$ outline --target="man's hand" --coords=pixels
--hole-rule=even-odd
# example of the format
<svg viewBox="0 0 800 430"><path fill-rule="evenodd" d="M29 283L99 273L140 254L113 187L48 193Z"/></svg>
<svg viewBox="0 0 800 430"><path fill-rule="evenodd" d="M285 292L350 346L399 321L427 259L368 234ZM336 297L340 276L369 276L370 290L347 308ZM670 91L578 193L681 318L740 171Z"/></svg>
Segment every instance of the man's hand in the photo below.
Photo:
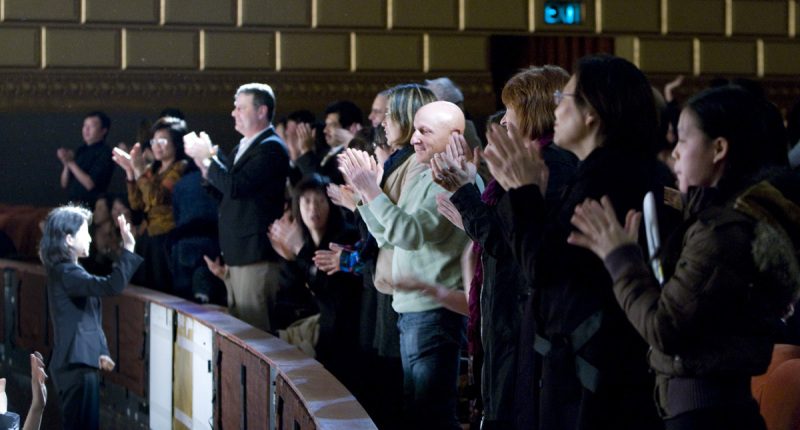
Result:
<svg viewBox="0 0 800 430"><path fill-rule="evenodd" d="M195 132L191 132L183 136L184 146L184 150L187 156L196 161L201 161L212 157L216 151L208 135L204 132L201 132L198 136Z"/></svg>
<svg viewBox="0 0 800 430"><path fill-rule="evenodd" d="M214 260L211 260L207 255L203 255L203 258L210 272L218 278L224 281L227 275L228 271L228 266L221 263L220 257L218 257Z"/></svg>
<svg viewBox="0 0 800 430"><path fill-rule="evenodd" d="M354 212L358 201L360 197L356 191L350 185L345 185L329 184L327 188L327 193L332 202L336 205L347 208L349 210Z"/></svg>
<svg viewBox="0 0 800 430"><path fill-rule="evenodd" d="M114 361L108 356L106 355L101 355L99 358L99 366L101 370L109 372L114 370L115 365Z"/></svg>
<svg viewBox="0 0 800 430"><path fill-rule="evenodd" d="M57 156L60 161L65 165L70 162L74 160L74 152L71 150L62 147L57 150Z"/></svg>
<svg viewBox="0 0 800 430"><path fill-rule="evenodd" d="M314 141L315 141L316 131L312 128L311 124L305 123L299 123L296 128L296 133L297 145L299 150L299 154L302 155L313 150L315 146Z"/></svg>
<svg viewBox="0 0 800 430"><path fill-rule="evenodd" d="M450 192L454 192L464 185L475 182L477 171L477 165L480 161L480 151L476 148L474 152L470 150L462 135L454 132L450 138L450 142L447 146L445 151L441 153L435 154L430 163L434 182L435 182Z"/></svg>
<svg viewBox="0 0 800 430"><path fill-rule="evenodd" d="M379 185L383 174L383 166L378 164L376 160L363 151L348 148L338 155L339 167L346 179L360 195L368 201L371 201L382 193Z"/></svg>
<svg viewBox="0 0 800 430"><path fill-rule="evenodd" d="M333 131L333 142L329 145L332 147L349 144L348 143L354 138L354 134L347 129L343 128L338 128Z"/></svg>

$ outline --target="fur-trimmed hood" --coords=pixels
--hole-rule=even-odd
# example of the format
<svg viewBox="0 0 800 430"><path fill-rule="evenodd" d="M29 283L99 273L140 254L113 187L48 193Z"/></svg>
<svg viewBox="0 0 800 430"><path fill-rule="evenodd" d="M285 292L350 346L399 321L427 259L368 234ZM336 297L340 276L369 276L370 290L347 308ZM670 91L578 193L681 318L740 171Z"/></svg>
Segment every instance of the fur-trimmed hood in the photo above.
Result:
<svg viewBox="0 0 800 430"><path fill-rule="evenodd" d="M795 303L800 296L800 206L786 197L783 193L770 182L765 180L758 183L749 188L737 198L734 205L735 209L750 216L756 220L752 250L754 261L770 294L774 300L769 300L777 306L776 311L784 310L791 304Z"/></svg>

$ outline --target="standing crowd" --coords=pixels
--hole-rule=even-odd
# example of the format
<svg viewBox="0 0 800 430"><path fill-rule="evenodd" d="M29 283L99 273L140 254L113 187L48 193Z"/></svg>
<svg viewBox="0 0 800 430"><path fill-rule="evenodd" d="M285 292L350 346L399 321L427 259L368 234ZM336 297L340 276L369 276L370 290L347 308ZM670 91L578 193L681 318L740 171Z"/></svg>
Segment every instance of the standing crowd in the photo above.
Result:
<svg viewBox="0 0 800 430"><path fill-rule="evenodd" d="M87 114L83 127L84 146L57 151L70 201L93 208L93 213L74 205L56 208L47 219L40 254L48 274L48 298L56 343L50 363L66 428L97 428L97 370L114 369L100 324L99 297L119 293L129 281L199 302L224 304L236 318L278 335L313 355L357 397L379 428L460 429L463 421L481 429L765 429L750 390L750 377L766 372L774 344L798 342L800 328L792 314L800 292L800 174L788 155L799 139L762 92L744 82L715 85L678 106L671 93L680 80L667 87L666 101L631 62L613 56L595 55L579 60L572 74L557 66L529 67L510 78L501 92L504 110L488 118L484 141L464 110L462 92L447 78L395 86L377 94L365 125L360 108L348 100L330 103L320 124L310 111L295 111L276 122L276 95L268 85L251 83L237 89L232 116L242 140L226 155L204 131L191 132L179 111L165 110L140 143L112 148L104 142L111 122L101 111ZM115 164L125 172L127 197L105 194ZM458 405L463 397L472 398L467 413Z"/></svg>

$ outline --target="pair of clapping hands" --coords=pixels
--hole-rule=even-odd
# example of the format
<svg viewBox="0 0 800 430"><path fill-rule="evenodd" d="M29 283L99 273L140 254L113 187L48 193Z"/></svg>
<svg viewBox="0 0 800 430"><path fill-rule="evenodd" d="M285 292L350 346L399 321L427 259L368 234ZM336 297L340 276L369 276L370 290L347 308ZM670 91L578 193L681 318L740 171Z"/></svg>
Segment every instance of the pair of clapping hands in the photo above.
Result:
<svg viewBox="0 0 800 430"><path fill-rule="evenodd" d="M125 171L127 179L130 181L137 179L145 172L147 163L142 150L141 144L137 142L133 146L130 151L126 151L126 145L122 144L114 148L112 152L112 160Z"/></svg>
<svg viewBox="0 0 800 430"><path fill-rule="evenodd" d="M294 261L304 246L304 242L303 233L298 220L292 218L291 212L286 211L282 217L274 222L270 227L267 234L270 241L276 252L283 258L288 261ZM318 269L324 271L327 275L332 275L340 270L340 258L343 247L335 243L330 243L329 250L317 250L313 258L313 262Z"/></svg>

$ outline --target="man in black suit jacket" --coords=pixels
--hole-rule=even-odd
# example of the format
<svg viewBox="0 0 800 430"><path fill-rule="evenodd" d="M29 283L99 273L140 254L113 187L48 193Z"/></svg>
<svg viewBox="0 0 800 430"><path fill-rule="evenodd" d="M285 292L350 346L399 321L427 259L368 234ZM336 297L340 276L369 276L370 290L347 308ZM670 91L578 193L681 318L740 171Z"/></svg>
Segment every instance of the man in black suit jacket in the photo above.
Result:
<svg viewBox="0 0 800 430"><path fill-rule="evenodd" d="M193 158L200 168L212 192L220 198L219 219L219 237L222 254L229 268L226 281L229 309L233 315L254 326L266 331L270 330L270 313L278 287L279 273L278 256L273 249L266 235L269 225L282 215L286 182L289 168L289 159L286 147L271 125L274 114L275 98L272 89L266 84L251 83L242 86L237 90L232 115L235 120L235 128L243 137L227 159L218 153L205 132L197 136L192 132L184 138L186 154Z"/></svg>

